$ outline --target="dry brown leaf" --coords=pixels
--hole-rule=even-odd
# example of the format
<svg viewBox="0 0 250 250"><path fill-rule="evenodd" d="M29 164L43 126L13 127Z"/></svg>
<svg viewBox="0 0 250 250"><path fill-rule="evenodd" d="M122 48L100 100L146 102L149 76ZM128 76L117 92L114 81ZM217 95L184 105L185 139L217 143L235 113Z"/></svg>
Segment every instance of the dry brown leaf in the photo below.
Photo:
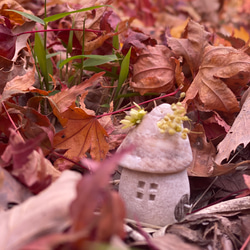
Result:
<svg viewBox="0 0 250 250"><path fill-rule="evenodd" d="M21 76L17 76L12 80L8 82L7 83L4 88L2 96L2 100L6 100L10 97L15 94L24 93L33 89L36 89L32 86L35 82L35 67L30 71L25 74L26 75Z"/></svg>
<svg viewBox="0 0 250 250"><path fill-rule="evenodd" d="M75 23L75 28L79 29L83 29L83 24L85 21L85 29L97 30L100 31L100 23L104 13L107 9L109 7L103 7L93 10L95 11L80 12L72 15ZM91 54L92 51L102 46L103 43L108 39L112 37L118 33L112 32L107 33L99 36L99 35L93 32L84 31L84 48L85 54ZM81 8L97 5L107 5L112 3L112 0L95 0L93 4L93 1L84 3L83 7ZM81 31L75 31L75 34L77 38L81 45L83 44L83 32ZM119 26L124 26L123 22L121 22Z"/></svg>
<svg viewBox="0 0 250 250"><path fill-rule="evenodd" d="M235 95L228 85L222 80L227 79L231 79L230 83L234 85L238 85L238 80L242 78L241 83L243 87L247 84L250 77L250 74L240 74L243 72L250 72L250 63L249 56L243 52L230 47L219 46L221 47L207 46L205 50L199 71L186 93L186 97L184 103L196 100L198 109L205 111L215 110L230 113L239 112L239 105Z"/></svg>
<svg viewBox="0 0 250 250"><path fill-rule="evenodd" d="M11 176L9 172L3 168L0 167L0 213L4 210L8 210L10 205L17 205L21 203L30 197L33 196L31 192L26 188L12 176Z"/></svg>
<svg viewBox="0 0 250 250"><path fill-rule="evenodd" d="M56 134L54 138L54 144L55 148L60 149L68 149L65 156L71 159L78 159L84 156L88 151L93 159L99 160L104 159L108 151L108 144L106 141L105 137L107 134L105 130L94 116L87 115L86 112L79 108L71 107L67 110L61 114L62 118L66 118L68 120L66 124L64 129Z"/></svg>
<svg viewBox="0 0 250 250"><path fill-rule="evenodd" d="M195 10L201 15L203 19L212 23L217 23L219 20L219 15L218 11L220 6L220 4L218 0L208 0L210 1L204 0L195 0L190 3L195 7Z"/></svg>
<svg viewBox="0 0 250 250"><path fill-rule="evenodd" d="M197 23L191 20L190 20L187 25L185 29L185 34L187 38L178 39L176 38L168 37L167 40L168 46L170 46L173 51L179 56L182 56L185 60L189 66L193 76L194 76L199 67L202 60L202 55L206 46L208 45L208 38L210 37L210 33L206 32L204 29L204 27Z"/></svg>
<svg viewBox="0 0 250 250"><path fill-rule="evenodd" d="M217 147L218 151L218 153L216 156L215 161L218 165L219 164L224 160L222 159L228 159L228 156L229 158L231 152L236 150L236 149L241 143L245 147L250 141L250 133L249 129L250 119L250 92L248 92L248 96L247 96L239 114L235 120L231 128L224 139L223 140Z"/></svg>
<svg viewBox="0 0 250 250"><path fill-rule="evenodd" d="M133 80L130 85L134 90L140 92L141 96L142 95L148 92L158 92L156 93L166 92L170 91L174 86L175 68L175 61L170 59L175 55L170 49L165 46L161 45L156 45L155 47L147 46L147 50L144 50L140 55L137 61L134 65Z"/></svg>
<svg viewBox="0 0 250 250"><path fill-rule="evenodd" d="M211 175L213 171L213 158L215 157L216 151L216 150L211 142L207 142L207 141L204 129L202 125L201 124L197 124L193 130L191 131L195 133L189 133L189 138L192 150L193 156L193 160L188 169L188 172L189 176L195 176L206 177L211 176Z"/></svg>
<svg viewBox="0 0 250 250"><path fill-rule="evenodd" d="M87 92L86 88L87 88L94 84L94 82L98 80L105 72L101 72L95 74L90 78L86 80L80 84L74 86L69 89L65 89L50 97L49 98L50 103L53 109L54 114L56 115L59 113L57 112L62 113L67 110L70 105L75 101L77 96Z"/></svg>
<svg viewBox="0 0 250 250"><path fill-rule="evenodd" d="M10 250L19 249L30 241L44 234L49 234L55 232L60 232L69 226L70 222L69 206L76 195L76 183L81 179L81 175L72 171L65 171L58 180L49 187L46 190L35 196L30 198L20 205L15 207L8 211L0 213L0 219L1 223L0 228L0 249Z"/></svg>
<svg viewBox="0 0 250 250"><path fill-rule="evenodd" d="M17 13L10 11L6 11L7 9L11 9L27 13L28 14L33 14L32 12L23 8L19 3L14 0L2 0L0 3L0 15L4 16L10 19L10 21L14 23L16 25L21 25L30 20L27 18Z"/></svg>

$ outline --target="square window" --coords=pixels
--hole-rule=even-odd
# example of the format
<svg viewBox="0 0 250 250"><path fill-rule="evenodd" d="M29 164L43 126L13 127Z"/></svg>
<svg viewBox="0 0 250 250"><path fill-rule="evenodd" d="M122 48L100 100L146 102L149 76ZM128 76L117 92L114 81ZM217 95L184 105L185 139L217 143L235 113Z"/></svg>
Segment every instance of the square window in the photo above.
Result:
<svg viewBox="0 0 250 250"><path fill-rule="evenodd" d="M152 194L149 195L149 200L153 201L154 200L155 200L156 195Z"/></svg>
<svg viewBox="0 0 250 250"><path fill-rule="evenodd" d="M142 199L143 197L143 193L139 192L137 192L136 196L138 199Z"/></svg>
<svg viewBox="0 0 250 250"><path fill-rule="evenodd" d="M144 188L145 184L145 182L143 181L139 181L138 184L139 189L140 188Z"/></svg>
<svg viewBox="0 0 250 250"><path fill-rule="evenodd" d="M156 190L158 188L158 184L154 183L150 183L150 189L152 189Z"/></svg>

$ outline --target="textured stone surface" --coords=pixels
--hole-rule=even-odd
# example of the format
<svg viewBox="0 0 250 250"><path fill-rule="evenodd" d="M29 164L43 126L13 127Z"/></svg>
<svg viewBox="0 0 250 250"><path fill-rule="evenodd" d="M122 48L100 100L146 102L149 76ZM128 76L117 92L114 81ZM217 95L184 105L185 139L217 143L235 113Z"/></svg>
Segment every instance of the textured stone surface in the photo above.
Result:
<svg viewBox="0 0 250 250"><path fill-rule="evenodd" d="M188 200L190 192L189 183L186 169L192 161L192 154L189 139L184 140L178 132L172 136L166 133L162 134L157 126L157 122L161 119L168 113L173 113L170 104L163 104L153 109L149 114L145 115L141 123L129 133L122 143L118 150L125 148L131 144L135 146L135 149L124 157L120 163L123 168L120 181L119 192L125 202L128 218L155 225L162 226L176 222L175 214L175 210L177 211L176 216L181 217L177 212L184 211L183 204L183 200ZM178 209L175 208L179 202Z"/></svg>
<svg viewBox="0 0 250 250"><path fill-rule="evenodd" d="M164 226L176 222L176 219L174 213L176 206L181 199L183 195L187 195L189 197L190 190L186 169L176 174L156 174L139 172L124 168L121 176L119 188L119 192L125 203L128 218L142 222L160 226Z"/></svg>
<svg viewBox="0 0 250 250"><path fill-rule="evenodd" d="M157 126L157 122L161 119L168 113L173 113L170 104L162 104L155 108L143 118L141 124L131 131L120 145L119 150L131 144L135 145L135 150L125 156L121 161L120 165L127 168L143 172L160 173L174 173L182 170L188 167L192 160L192 153L188 137L185 141L178 132L177 134L171 136L167 133L162 134Z"/></svg>

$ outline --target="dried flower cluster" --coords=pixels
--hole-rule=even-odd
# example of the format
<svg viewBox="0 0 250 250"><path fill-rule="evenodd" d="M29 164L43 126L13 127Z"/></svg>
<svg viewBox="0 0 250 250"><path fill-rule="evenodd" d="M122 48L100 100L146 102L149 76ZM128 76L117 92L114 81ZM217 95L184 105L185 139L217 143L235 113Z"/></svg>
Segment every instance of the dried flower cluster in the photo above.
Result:
<svg viewBox="0 0 250 250"><path fill-rule="evenodd" d="M140 123L144 116L144 115L148 112L143 109L145 108L141 108L138 104L134 103L134 105L139 109L131 109L129 115L125 116L125 119L121 120L120 122L124 125L123 127L124 129L130 127L135 126L133 125L138 125Z"/></svg>
<svg viewBox="0 0 250 250"><path fill-rule="evenodd" d="M187 135L190 131L189 129L185 128L183 128L182 123L183 125L183 121L188 121L189 119L186 115L185 117L186 111L181 102L177 102L175 105L175 103L171 105L171 110L172 108L173 112L172 114L167 114L164 118L157 122L157 126L159 127L161 133L167 133L170 135L174 135L176 132L181 133L181 137L184 139L188 138L187 137Z"/></svg>

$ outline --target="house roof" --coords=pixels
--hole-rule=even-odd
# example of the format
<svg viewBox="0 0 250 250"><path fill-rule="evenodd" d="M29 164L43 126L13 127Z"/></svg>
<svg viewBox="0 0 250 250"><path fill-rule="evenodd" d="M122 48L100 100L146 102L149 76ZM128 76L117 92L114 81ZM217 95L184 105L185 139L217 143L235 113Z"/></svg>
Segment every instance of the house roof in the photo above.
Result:
<svg viewBox="0 0 250 250"><path fill-rule="evenodd" d="M163 174L179 172L187 168L192 161L192 150L188 139L182 139L180 134L169 135L168 133L161 133L156 123L168 113L172 113L173 112L169 104L161 104L153 109L151 112L145 115L141 123L131 131L129 133L120 146L118 150L120 150L132 144L135 148L133 151L124 156L120 164L121 166L132 170L151 173L161 173Z"/></svg>

